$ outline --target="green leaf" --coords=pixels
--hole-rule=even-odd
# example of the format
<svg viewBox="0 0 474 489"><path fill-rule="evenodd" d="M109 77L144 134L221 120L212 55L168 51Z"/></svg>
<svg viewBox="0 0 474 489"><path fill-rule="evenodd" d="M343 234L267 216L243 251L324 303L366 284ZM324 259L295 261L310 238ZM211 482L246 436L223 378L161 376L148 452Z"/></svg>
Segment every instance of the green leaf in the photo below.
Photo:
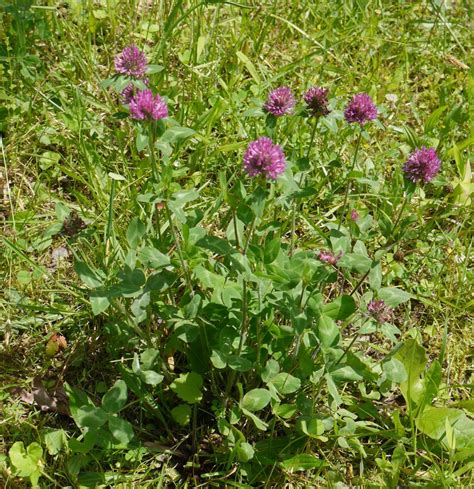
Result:
<svg viewBox="0 0 474 489"><path fill-rule="evenodd" d="M407 301L411 298L411 294L408 293L398 288L394 287L387 287L379 290L378 295L379 299L382 299L389 306L394 308L398 306L398 305Z"/></svg>
<svg viewBox="0 0 474 489"><path fill-rule="evenodd" d="M147 71L146 69L147 74L151 74L158 73L164 70L164 67L160 65L153 64L149 64L147 67Z"/></svg>
<svg viewBox="0 0 474 489"><path fill-rule="evenodd" d="M144 284L146 283L146 278L144 272L140 268L130 269L129 267L125 267L125 270L120 274L122 281L117 288L117 293L125 297L133 297L138 295L142 292Z"/></svg>
<svg viewBox="0 0 474 489"><path fill-rule="evenodd" d="M325 431L323 421L320 419L313 416L301 416L297 421L296 426L298 430L304 434L313 438L316 438L322 435Z"/></svg>
<svg viewBox="0 0 474 489"><path fill-rule="evenodd" d="M99 295L94 293L94 294L90 296L90 300L92 312L96 316L106 311L110 305L110 301L108 297L103 295Z"/></svg>
<svg viewBox="0 0 474 489"><path fill-rule="evenodd" d="M130 223L127 229L126 237L129 244L132 249L136 248L138 244L145 234L146 230L146 226L138 217L134 217Z"/></svg>
<svg viewBox="0 0 474 489"><path fill-rule="evenodd" d="M146 371L141 371L140 375L144 383L148 384L149 385L158 385L163 381L164 377L164 376L154 371L150 370L144 370Z"/></svg>
<svg viewBox="0 0 474 489"><path fill-rule="evenodd" d="M113 172L109 172L108 175L112 180L119 181L125 181L126 179L125 177L119 174Z"/></svg>
<svg viewBox="0 0 474 489"><path fill-rule="evenodd" d="M102 399L102 406L107 412L112 413L116 413L120 411L125 405L128 396L126 383L122 380L118 380L104 395Z"/></svg>
<svg viewBox="0 0 474 489"><path fill-rule="evenodd" d="M241 402L241 407L249 411L257 411L262 409L268 405L271 399L271 395L269 391L261 388L257 388L252 390L245 394Z"/></svg>
<svg viewBox="0 0 474 489"><path fill-rule="evenodd" d="M262 372L261 375L262 380L266 383L270 381L275 375L279 373L280 368L279 365L277 361L273 359L269 359L266 364L265 367Z"/></svg>
<svg viewBox="0 0 474 489"><path fill-rule="evenodd" d="M263 421L251 412L248 410L244 408L242 408L242 412L249 418L251 419L257 428L258 429L265 432L268 427L268 424Z"/></svg>
<svg viewBox="0 0 474 489"><path fill-rule="evenodd" d="M243 357L236 355L229 355L226 357L227 361L227 365L234 370L241 372L245 372L251 370L253 366L253 363L249 360Z"/></svg>
<svg viewBox="0 0 474 489"><path fill-rule="evenodd" d="M26 450L22 441L18 441L13 444L9 451L10 462L14 466L16 475L23 477L29 477L36 472L41 473L42 459L43 451L41 446L35 442L31 443Z"/></svg>
<svg viewBox="0 0 474 489"><path fill-rule="evenodd" d="M446 433L446 426L448 422L452 430L455 441L456 447L460 449L474 449L474 421L466 416L462 410L455 409L444 407L438 407L428 406L415 421L419 430L435 440L441 440L447 447L449 442Z"/></svg>
<svg viewBox="0 0 474 489"><path fill-rule="evenodd" d="M281 247L281 238L278 237L271 240L267 240L265 243L264 254L264 264L269 264L275 261L280 251Z"/></svg>
<svg viewBox="0 0 474 489"><path fill-rule="evenodd" d="M301 381L299 378L295 377L288 373L282 373L284 372L278 374L271 379L271 382L275 387L280 394L289 394L294 392L298 390L301 386Z"/></svg>
<svg viewBox="0 0 474 489"><path fill-rule="evenodd" d="M237 51L236 54L237 56L244 65L254 80L259 86L261 82L259 75L255 66L251 61L246 55L239 51Z"/></svg>
<svg viewBox="0 0 474 489"><path fill-rule="evenodd" d="M192 189L188 190L184 190L173 193L173 200L169 201L168 204L169 209L171 210L177 220L178 219L182 223L186 223L186 215L183 209L186 204L198 198L199 194L196 190Z"/></svg>
<svg viewBox="0 0 474 489"><path fill-rule="evenodd" d="M368 281L370 286L372 290L378 290L381 288L382 278L382 270L381 263L378 261L374 261L371 266L371 268L368 277Z"/></svg>
<svg viewBox="0 0 474 489"><path fill-rule="evenodd" d="M142 152L143 150L149 146L148 140L148 136L145 134L138 132L137 131L136 140L136 148L138 152Z"/></svg>
<svg viewBox="0 0 474 489"><path fill-rule="evenodd" d="M408 374L402 362L396 358L392 358L387 361L382 363L382 368L388 380L399 384L406 381L408 378Z"/></svg>
<svg viewBox="0 0 474 489"><path fill-rule="evenodd" d="M218 350L212 350L212 352L210 358L211 362L214 367L218 369L222 369L226 367L227 365L227 357L225 354Z"/></svg>
<svg viewBox="0 0 474 489"><path fill-rule="evenodd" d="M202 376L194 372L188 372L190 373L181 374L178 378L174 380L170 387L177 395L180 398L190 404L198 403L202 398L202 394L201 390L203 383Z"/></svg>
<svg viewBox="0 0 474 489"><path fill-rule="evenodd" d="M188 189L190 190L181 190L177 192L175 192L172 196L173 200L171 202L176 206L182 206L199 198L199 192L193 189Z"/></svg>
<svg viewBox="0 0 474 489"><path fill-rule="evenodd" d="M46 446L47 450L50 455L57 455L67 444L67 439L65 431L61 429L55 430L44 433L44 442Z"/></svg>
<svg viewBox="0 0 474 489"><path fill-rule="evenodd" d="M200 239L196 242L196 246L207 249L219 255L223 256L231 254L237 251L230 245L228 241L217 237L207 235Z"/></svg>
<svg viewBox="0 0 474 489"><path fill-rule="evenodd" d="M405 134L406 140L411 147L413 149L414 149L421 146L419 139L416 134L412 129L407 126L403 126L402 130Z"/></svg>
<svg viewBox="0 0 474 489"><path fill-rule="evenodd" d="M187 404L182 404L173 408L171 411L172 416L175 421L181 425L184 426L188 425L190 421L191 415L191 407Z"/></svg>
<svg viewBox="0 0 474 489"><path fill-rule="evenodd" d="M353 296L343 295L334 301L328 304L322 305L322 310L323 314L335 320L342 320L347 318L355 312L356 308L356 304Z"/></svg>
<svg viewBox="0 0 474 489"><path fill-rule="evenodd" d="M317 336L321 343L323 347L328 348L338 343L339 339L339 329L337 325L334 320L330 317L326 315L321 315L319 319L317 331Z"/></svg>
<svg viewBox="0 0 474 489"><path fill-rule="evenodd" d="M76 413L74 419L77 425L82 428L98 428L102 426L107 420L107 414L102 408L89 406L83 406L78 408Z"/></svg>
<svg viewBox="0 0 474 489"><path fill-rule="evenodd" d="M165 269L158 273L154 273L148 277L146 284L146 288L149 290L162 292L170 288L177 279L177 275L174 273Z"/></svg>
<svg viewBox="0 0 474 489"><path fill-rule="evenodd" d="M194 268L193 271L197 279L201 282L203 286L212 289L218 289L220 290L224 288L226 280L225 277L210 271L206 269L203 266L199 265Z"/></svg>
<svg viewBox="0 0 474 489"><path fill-rule="evenodd" d="M423 391L420 399L418 408L418 412L421 413L426 406L430 405L433 400L437 394L439 386L441 382L442 374L442 368L439 362L435 360L431 365L427 371L424 376L423 383Z"/></svg>
<svg viewBox="0 0 474 489"><path fill-rule="evenodd" d="M252 446L247 442L242 442L236 447L235 452L237 456L237 459L241 462L247 462L253 458L255 453L255 452Z"/></svg>
<svg viewBox="0 0 474 489"><path fill-rule="evenodd" d="M325 376L327 383L328 391L331 396L336 404L338 405L342 404L342 400L338 392L337 386L329 373L328 372Z"/></svg>
<svg viewBox="0 0 474 489"><path fill-rule="evenodd" d="M190 322L187 322L182 324L178 324L175 328L174 334L182 341L186 343L191 343L195 341L199 336L200 329L198 325Z"/></svg>
<svg viewBox="0 0 474 489"><path fill-rule="evenodd" d="M69 405L71 416L75 419L78 409L83 406L86 405L91 407L95 407L91 400L87 396L85 393L78 389L70 386L68 383L64 384L65 391L69 399Z"/></svg>
<svg viewBox="0 0 474 489"><path fill-rule="evenodd" d="M441 116L446 110L449 106L442 106L438 108L427 118L424 130L425 134L427 134L431 133L438 122Z"/></svg>
<svg viewBox="0 0 474 489"><path fill-rule="evenodd" d="M160 143L170 143L170 144L186 139L191 136L195 134L195 131L191 128L175 126L170 128L166 130L159 140Z"/></svg>
<svg viewBox="0 0 474 489"><path fill-rule="evenodd" d="M143 368L146 370L151 370L156 361L159 355L159 351L157 349L151 348L147 348L140 354L140 358Z"/></svg>
<svg viewBox="0 0 474 489"><path fill-rule="evenodd" d="M347 268L355 271L359 273L364 273L368 272L371 268L372 264L372 260L366 256L356 253L347 253L338 261L337 266L343 268Z"/></svg>
<svg viewBox="0 0 474 489"><path fill-rule="evenodd" d="M287 459L283 461L279 464L283 469L293 471L304 471L316 468L322 467L325 463L323 461L310 454L299 454Z"/></svg>
<svg viewBox="0 0 474 489"><path fill-rule="evenodd" d="M60 160L61 160L61 156L59 153L48 151L47 151L43 153L39 159L39 165L42 170L46 170L51 167L56 166L57 166Z"/></svg>
<svg viewBox="0 0 474 489"><path fill-rule="evenodd" d="M103 283L99 278L95 272L84 262L77 260L74 265L76 271L80 278L87 286L91 288L95 288L100 287Z"/></svg>
<svg viewBox="0 0 474 489"><path fill-rule="evenodd" d="M413 339L409 339L403 344L401 348L396 351L394 358L398 359L404 366L407 373L407 380L400 383L400 389L407 403L413 402L418 403L423 392L423 383L421 377L426 365L426 356L424 348L417 343L417 341Z"/></svg>
<svg viewBox="0 0 474 489"><path fill-rule="evenodd" d="M145 292L136 299L133 302L130 307L130 311L132 312L135 323L138 324L146 320L147 318L147 310L150 303L151 298L150 296L150 292Z"/></svg>
<svg viewBox="0 0 474 489"><path fill-rule="evenodd" d="M464 409L465 409L471 413L471 415L474 414L474 399L468 399L464 400L461 400L454 403L452 404L456 407L460 407Z"/></svg>
<svg viewBox="0 0 474 489"><path fill-rule="evenodd" d="M98 20L103 20L107 18L108 16L108 14L106 10L102 9L94 9L92 12L94 18L95 18Z"/></svg>
<svg viewBox="0 0 474 489"><path fill-rule="evenodd" d="M108 425L111 433L116 440L125 445L127 445L133 439L134 435L133 426L129 422L124 419L117 416L109 416L108 421Z"/></svg>
<svg viewBox="0 0 474 489"><path fill-rule="evenodd" d="M88 429L84 435L82 441L75 438L70 438L67 443L68 448L71 452L83 454L87 453L95 446L98 439L103 433L103 428L99 428L98 430L92 430Z"/></svg>
<svg viewBox="0 0 474 489"><path fill-rule="evenodd" d="M292 404L277 404L273 406L273 411L275 415L281 417L285 419L288 419L292 417L295 413L297 409L296 405Z"/></svg>
<svg viewBox="0 0 474 489"><path fill-rule="evenodd" d="M132 363L132 369L133 373L139 375L141 371L141 367L139 358L137 353L134 353L134 357Z"/></svg>

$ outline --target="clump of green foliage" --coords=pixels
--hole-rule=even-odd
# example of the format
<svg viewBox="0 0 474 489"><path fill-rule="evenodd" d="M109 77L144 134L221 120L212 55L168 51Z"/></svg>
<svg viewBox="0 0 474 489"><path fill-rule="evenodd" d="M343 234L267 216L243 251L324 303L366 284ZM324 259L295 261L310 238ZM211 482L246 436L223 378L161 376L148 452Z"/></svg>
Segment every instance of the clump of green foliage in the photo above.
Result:
<svg viewBox="0 0 474 489"><path fill-rule="evenodd" d="M6 29L1 38L5 109L0 110L5 188L3 255L6 286L1 304L4 310L1 402L6 414L1 426L6 442L0 465L7 486L24 483L89 487L236 485L240 487L386 485L464 487L472 481L474 426L466 355L472 297L462 291L473 285L469 254L472 244L470 147L468 103L473 97L465 63L466 6L348 2L261 7L222 2L176 2L171 5L129 2L36 6L29 2L13 2L1 7ZM133 121L119 95L131 80L113 73L113 57L125 47L124 35L143 48L151 62L148 68L149 87L166 98L170 116L157 121ZM299 96L313 83L329 87L329 115L311 118L300 101L291 114L276 118L261 109L269 91L285 83ZM242 156L250 141L269 136L283 148L288 167L275 181L249 177L242 169ZM405 180L402 168L410 153L423 146L436 148L443 170L426 185ZM355 92L368 92L376 101L380 116L365 126L347 124L342 110Z"/></svg>

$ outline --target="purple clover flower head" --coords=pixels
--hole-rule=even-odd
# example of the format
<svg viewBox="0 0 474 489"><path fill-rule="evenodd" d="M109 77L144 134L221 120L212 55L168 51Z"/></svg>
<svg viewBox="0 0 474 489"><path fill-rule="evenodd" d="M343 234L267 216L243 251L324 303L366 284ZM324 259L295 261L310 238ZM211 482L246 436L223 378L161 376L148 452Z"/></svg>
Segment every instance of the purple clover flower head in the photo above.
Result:
<svg viewBox="0 0 474 489"><path fill-rule="evenodd" d="M328 108L328 89L320 87L310 87L306 92L303 97L308 109L312 116L324 116L328 115L330 111Z"/></svg>
<svg viewBox="0 0 474 489"><path fill-rule="evenodd" d="M122 101L125 104L130 104L130 103L132 99L139 90L133 83L129 83L121 93ZM142 80L144 84L144 85L149 86L149 80L146 78Z"/></svg>
<svg viewBox="0 0 474 489"><path fill-rule="evenodd" d="M131 83L125 87L122 91L121 93L122 101L124 104L129 104L134 96L136 91L137 91L136 87Z"/></svg>
<svg viewBox="0 0 474 489"><path fill-rule="evenodd" d="M361 93L354 95L344 111L344 116L347 122L352 123L358 123L363 126L367 122L376 118L378 113L375 104L369 95L364 93Z"/></svg>
<svg viewBox="0 0 474 489"><path fill-rule="evenodd" d="M244 169L249 176L263 175L270 180L274 180L285 171L286 166L285 157L282 148L278 145L273 143L271 139L266 137L262 137L257 140L251 142L248 146L243 158Z"/></svg>
<svg viewBox="0 0 474 489"><path fill-rule="evenodd" d="M393 309L386 305L383 300L371 300L367 306L367 310L370 316L371 316L380 324L388 322L392 317L393 313Z"/></svg>
<svg viewBox="0 0 474 489"><path fill-rule="evenodd" d="M359 214L356 209L352 209L351 212L350 216L352 221L356 222L359 218Z"/></svg>
<svg viewBox="0 0 474 489"><path fill-rule="evenodd" d="M341 251L336 255L330 251L326 250L321 250L318 254L318 259L322 262L335 266L339 260L343 255L343 252Z"/></svg>
<svg viewBox="0 0 474 489"><path fill-rule="evenodd" d="M430 148L422 147L421 149L417 149L411 153L403 168L403 170L407 179L415 183L422 182L426 183L432 180L439 171L441 166L441 162L436 153L435 148Z"/></svg>
<svg viewBox="0 0 474 489"><path fill-rule="evenodd" d="M154 96L151 90L147 89L146 90L138 91L133 97L130 102L130 109L131 117L138 120L158 120L168 116L168 108L166 103L163 98L159 95Z"/></svg>
<svg viewBox="0 0 474 489"><path fill-rule="evenodd" d="M115 68L117 73L137 78L143 77L146 71L148 62L144 53L134 44L123 49L122 53L115 57Z"/></svg>
<svg viewBox="0 0 474 489"><path fill-rule="evenodd" d="M276 117L280 117L291 112L294 107L296 102L294 97L289 87L279 87L269 93L267 100L263 106L263 109Z"/></svg>

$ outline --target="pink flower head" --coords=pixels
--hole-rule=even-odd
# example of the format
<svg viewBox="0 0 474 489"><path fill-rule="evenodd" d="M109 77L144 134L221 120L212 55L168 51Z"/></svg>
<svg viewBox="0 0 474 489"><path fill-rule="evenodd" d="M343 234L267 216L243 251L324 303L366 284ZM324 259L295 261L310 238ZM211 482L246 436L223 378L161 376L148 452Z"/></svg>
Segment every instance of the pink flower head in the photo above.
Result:
<svg viewBox="0 0 474 489"><path fill-rule="evenodd" d="M375 119L377 116L377 109L373 101L369 95L364 93L361 93L354 95L344 111L344 115L347 122L352 123L358 123L361 125L365 124L367 121Z"/></svg>
<svg viewBox="0 0 474 489"><path fill-rule="evenodd" d="M419 182L430 182L439 171L441 166L441 162L438 157L434 148L429 148L423 147L420 149L416 149L409 157L403 168L406 178L414 183Z"/></svg>
<svg viewBox="0 0 474 489"><path fill-rule="evenodd" d="M371 300L367 306L367 310L370 316L372 316L378 323L382 324L388 322L392 317L393 313L393 309L386 305L383 300Z"/></svg>
<svg viewBox="0 0 474 489"><path fill-rule="evenodd" d="M158 95L154 96L151 90L147 89L146 90L138 91L133 97L130 102L130 109L131 117L138 120L158 120L168 116L168 110L167 105L163 98Z"/></svg>
<svg viewBox="0 0 474 489"><path fill-rule="evenodd" d="M278 145L273 143L271 139L266 137L262 137L257 140L251 142L248 146L243 158L244 171L250 176L264 175L267 179L274 180L285 171L286 166L285 157L282 148Z"/></svg>
<svg viewBox="0 0 474 489"><path fill-rule="evenodd" d="M328 115L330 111L328 108L328 89L320 87L312 87L307 90L303 97L309 111L313 116L324 116Z"/></svg>
<svg viewBox="0 0 474 489"><path fill-rule="evenodd" d="M318 255L318 259L322 262L335 266L339 260L343 255L343 252L341 251L336 255L330 251L326 250L321 250Z"/></svg>
<svg viewBox="0 0 474 489"><path fill-rule="evenodd" d="M115 57L115 68L117 73L137 78L144 76L147 68L147 59L144 53L135 46L134 44L123 49L122 53Z"/></svg>
<svg viewBox="0 0 474 489"><path fill-rule="evenodd" d="M279 87L269 93L267 100L263 106L264 110L272 114L276 117L279 117L291 113L291 112L295 105L295 99L289 87Z"/></svg>
<svg viewBox="0 0 474 489"><path fill-rule="evenodd" d="M356 222L359 218L359 214L356 209L352 209L351 211L351 215L350 216L352 221Z"/></svg>
<svg viewBox="0 0 474 489"><path fill-rule="evenodd" d="M128 104L130 103L132 99L139 90L133 83L130 83L122 90L121 94L122 100L124 104ZM149 82L148 78L146 78L142 80L144 84L144 85L149 86Z"/></svg>

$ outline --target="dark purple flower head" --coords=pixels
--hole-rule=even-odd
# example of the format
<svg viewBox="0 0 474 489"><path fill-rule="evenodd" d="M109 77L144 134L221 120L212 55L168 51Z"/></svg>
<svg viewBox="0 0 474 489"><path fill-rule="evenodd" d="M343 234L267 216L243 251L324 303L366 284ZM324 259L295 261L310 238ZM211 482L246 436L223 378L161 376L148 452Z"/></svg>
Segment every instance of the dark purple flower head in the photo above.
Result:
<svg viewBox="0 0 474 489"><path fill-rule="evenodd" d="M320 87L312 87L307 90L303 97L309 111L313 116L324 116L328 115L330 111L328 108L328 89Z"/></svg>
<svg viewBox="0 0 474 489"><path fill-rule="evenodd" d="M130 103L132 99L139 90L133 83L129 83L121 93L122 100L124 104L128 104ZM146 78L142 80L144 84L144 85L149 86L149 80Z"/></svg>
<svg viewBox="0 0 474 489"><path fill-rule="evenodd" d="M263 106L263 109L277 117L279 117L290 113L295 105L295 99L289 87L280 87L270 92L268 96L267 100Z"/></svg>
<svg viewBox="0 0 474 489"><path fill-rule="evenodd" d="M371 300L367 306L367 310L370 316L372 316L378 323L382 324L388 322L392 317L393 313L393 309L386 305L383 300Z"/></svg>
<svg viewBox="0 0 474 489"><path fill-rule="evenodd" d="M409 157L403 168L403 170L407 179L415 183L420 182L430 182L438 172L441 166L441 162L438 157L434 148L429 148L423 147L420 149L416 149Z"/></svg>
<svg viewBox="0 0 474 489"><path fill-rule="evenodd" d="M326 250L321 250L318 255L318 259L322 262L327 263L331 265L336 265L339 260L343 255L343 252L341 251L336 255L330 251Z"/></svg>
<svg viewBox="0 0 474 489"><path fill-rule="evenodd" d="M168 116L168 110L166 102L158 95L154 96L151 90L148 89L139 91L133 97L130 102L130 112L132 118L140 120L158 120Z"/></svg>
<svg viewBox="0 0 474 489"><path fill-rule="evenodd" d="M352 123L358 123L361 125L365 124L367 121L375 119L377 116L377 109L373 101L369 95L364 93L361 93L354 95L344 111L344 115L347 122Z"/></svg>
<svg viewBox="0 0 474 489"><path fill-rule="evenodd" d="M266 137L262 137L257 140L250 143L247 148L243 160L244 169L250 177L251 176L264 175L267 179L274 180L285 171L286 166L285 157L282 149L278 144L273 144L272 140Z"/></svg>
<svg viewBox="0 0 474 489"><path fill-rule="evenodd" d="M115 68L117 73L138 78L144 76L147 68L147 59L144 53L135 46L134 44L123 49L122 53L115 57Z"/></svg>

